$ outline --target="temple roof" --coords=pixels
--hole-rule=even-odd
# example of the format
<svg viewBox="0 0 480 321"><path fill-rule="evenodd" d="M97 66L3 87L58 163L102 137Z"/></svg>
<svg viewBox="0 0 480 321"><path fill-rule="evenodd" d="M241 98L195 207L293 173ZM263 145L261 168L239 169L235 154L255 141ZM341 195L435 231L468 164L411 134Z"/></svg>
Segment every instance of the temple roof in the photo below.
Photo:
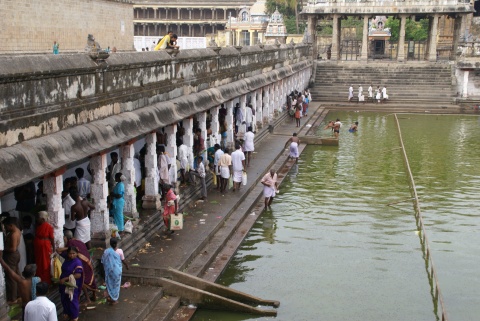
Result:
<svg viewBox="0 0 480 321"><path fill-rule="evenodd" d="M250 9L250 14L251 16L256 15L266 15L266 1L260 0L258 0Z"/></svg>

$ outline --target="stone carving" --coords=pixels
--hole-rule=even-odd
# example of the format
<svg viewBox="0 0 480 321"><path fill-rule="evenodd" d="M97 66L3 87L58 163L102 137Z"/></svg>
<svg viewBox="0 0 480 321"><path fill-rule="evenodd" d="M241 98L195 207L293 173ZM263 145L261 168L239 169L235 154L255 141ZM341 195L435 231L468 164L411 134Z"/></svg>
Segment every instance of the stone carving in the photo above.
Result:
<svg viewBox="0 0 480 321"><path fill-rule="evenodd" d="M85 50L93 60L104 60L108 58L109 57L109 53L104 50L102 50L100 44L97 42L92 34L88 34L87 41L87 45L85 48Z"/></svg>

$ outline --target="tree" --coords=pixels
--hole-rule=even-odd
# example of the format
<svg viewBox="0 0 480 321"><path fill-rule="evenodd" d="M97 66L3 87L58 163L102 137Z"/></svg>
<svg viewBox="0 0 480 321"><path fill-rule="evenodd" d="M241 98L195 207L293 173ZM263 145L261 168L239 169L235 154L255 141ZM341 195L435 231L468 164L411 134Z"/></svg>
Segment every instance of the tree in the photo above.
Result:
<svg viewBox="0 0 480 321"><path fill-rule="evenodd" d="M267 0L266 5L266 10L268 14L272 14L276 9L284 16L284 20L286 24L288 33L293 33L291 29L287 26L287 21L291 18L295 19L295 33L299 34L300 28L298 18L298 0Z"/></svg>
<svg viewBox="0 0 480 321"><path fill-rule="evenodd" d="M422 41L428 39L428 23L429 25L428 19L422 19L418 22L407 18L405 29L405 41ZM400 20L389 16L384 26L390 28L391 34L390 41L398 41L399 39L400 24Z"/></svg>

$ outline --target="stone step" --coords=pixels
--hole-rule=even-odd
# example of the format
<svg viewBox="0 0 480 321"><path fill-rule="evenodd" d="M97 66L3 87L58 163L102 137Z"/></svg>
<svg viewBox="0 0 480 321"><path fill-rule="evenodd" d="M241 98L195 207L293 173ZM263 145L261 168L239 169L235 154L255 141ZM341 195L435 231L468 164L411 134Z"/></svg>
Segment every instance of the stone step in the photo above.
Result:
<svg viewBox="0 0 480 321"><path fill-rule="evenodd" d="M171 320L174 315L176 310L180 307L180 298L172 296L163 296L153 308L144 321L166 321Z"/></svg>

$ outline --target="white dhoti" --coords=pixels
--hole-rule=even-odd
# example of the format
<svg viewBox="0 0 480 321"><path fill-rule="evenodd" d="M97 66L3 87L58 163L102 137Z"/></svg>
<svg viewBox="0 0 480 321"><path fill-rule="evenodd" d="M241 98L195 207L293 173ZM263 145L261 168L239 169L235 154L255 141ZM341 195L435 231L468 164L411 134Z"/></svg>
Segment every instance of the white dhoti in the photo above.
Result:
<svg viewBox="0 0 480 321"><path fill-rule="evenodd" d="M90 230L91 232L91 223L89 218L85 216L85 218L81 220L76 222L76 227L74 237L79 240L85 243L89 242L91 239Z"/></svg>
<svg viewBox="0 0 480 321"><path fill-rule="evenodd" d="M253 152L254 150L254 142L252 141L245 141L244 150L246 152Z"/></svg>
<svg viewBox="0 0 480 321"><path fill-rule="evenodd" d="M294 158L298 158L299 157L298 146L297 142L291 142L290 147L290 152L289 156Z"/></svg>
<svg viewBox="0 0 480 321"><path fill-rule="evenodd" d="M275 197L274 196L276 195L275 190L275 189L269 186L264 185L263 190L263 194L265 198Z"/></svg>
<svg viewBox="0 0 480 321"><path fill-rule="evenodd" d="M188 158L186 157L182 157L180 160L180 169L182 169L186 170L188 165Z"/></svg>
<svg viewBox="0 0 480 321"><path fill-rule="evenodd" d="M233 174L233 181L238 183L242 182L242 177L243 171L241 170L239 171L234 171Z"/></svg>
<svg viewBox="0 0 480 321"><path fill-rule="evenodd" d="M230 171L228 166L221 166L220 169L220 174L222 178L227 179L230 177Z"/></svg>
<svg viewBox="0 0 480 321"><path fill-rule="evenodd" d="M214 166L215 175L221 175L221 167L217 165Z"/></svg>
<svg viewBox="0 0 480 321"><path fill-rule="evenodd" d="M379 100L381 99L381 94L379 93L376 94L376 99Z"/></svg>

